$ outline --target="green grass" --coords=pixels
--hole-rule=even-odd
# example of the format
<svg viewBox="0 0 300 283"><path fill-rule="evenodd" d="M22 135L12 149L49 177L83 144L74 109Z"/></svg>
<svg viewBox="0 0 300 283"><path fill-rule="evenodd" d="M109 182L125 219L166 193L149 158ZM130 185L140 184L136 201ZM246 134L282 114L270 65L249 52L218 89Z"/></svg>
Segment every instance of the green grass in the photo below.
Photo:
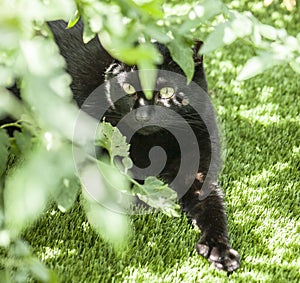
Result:
<svg viewBox="0 0 300 283"><path fill-rule="evenodd" d="M300 179L299 175L300 165L300 76L284 66L277 67L255 78L245 82L236 82L236 75L246 60L253 54L253 50L240 41L233 45L219 50L205 59L208 78L213 100L226 137L226 159L220 180L226 196L229 230L232 246L241 254L241 268L228 277L226 273L215 270L207 261L196 254L194 247L201 234L189 224L185 216L178 218L169 218L161 214L137 216L131 218L133 232L127 245L121 249L116 251L106 243L91 229L79 205L73 208L69 213L63 214L57 210L49 211L31 228L24 233L24 239L28 241L39 258L58 273L61 282L277 282L300 282ZM290 22L287 11L277 7L280 15L279 25L286 22L291 34L295 34L299 16L294 18L294 26ZM270 17L255 13L270 23L276 7L269 9ZM251 7L251 4L244 4L243 8Z"/></svg>

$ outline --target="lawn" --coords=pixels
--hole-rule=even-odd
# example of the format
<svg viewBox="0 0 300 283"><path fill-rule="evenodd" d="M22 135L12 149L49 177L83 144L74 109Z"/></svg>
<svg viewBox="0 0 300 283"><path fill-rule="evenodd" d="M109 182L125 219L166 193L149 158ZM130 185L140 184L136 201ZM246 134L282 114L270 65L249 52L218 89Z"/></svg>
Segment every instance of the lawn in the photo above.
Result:
<svg viewBox="0 0 300 283"><path fill-rule="evenodd" d="M229 276L224 272L215 270L207 261L196 254L195 244L200 237L200 232L194 229L183 214L181 218L170 218L160 213L131 217L132 234L127 245L116 251L95 233L89 225L79 204L65 214L54 208L49 210L34 226L24 232L23 237L33 248L36 255L48 266L57 272L61 282L227 282L300 282L300 116L300 76L286 66L279 66L245 82L236 81L236 77L242 66L254 51L241 40L234 44L220 49L206 57L205 62L210 91L217 112L224 137L224 150L226 156L219 182L224 189L232 247L241 254L241 268ZM299 5L296 17L277 5L267 10L259 10L259 1L234 1L234 5L243 10L250 9L264 22L278 27L285 26L292 35L297 34L296 23L299 23Z"/></svg>

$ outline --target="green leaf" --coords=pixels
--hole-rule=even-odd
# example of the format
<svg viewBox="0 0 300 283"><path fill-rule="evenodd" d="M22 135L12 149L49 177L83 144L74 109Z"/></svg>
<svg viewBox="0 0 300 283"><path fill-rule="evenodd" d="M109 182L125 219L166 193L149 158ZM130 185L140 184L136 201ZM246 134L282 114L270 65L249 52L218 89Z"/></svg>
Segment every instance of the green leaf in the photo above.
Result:
<svg viewBox="0 0 300 283"><path fill-rule="evenodd" d="M122 159L122 163L124 167L126 172L127 172L127 170L133 167L133 163L131 159L129 157L125 157Z"/></svg>
<svg viewBox="0 0 300 283"><path fill-rule="evenodd" d="M1 230L0 233L0 247L7 248L8 248L11 243L10 240L11 240L10 238L10 234L8 230ZM0 224L2 228L4 225L4 215L1 209L0 212Z"/></svg>
<svg viewBox="0 0 300 283"><path fill-rule="evenodd" d="M296 61L292 61L289 63L291 67L296 73L300 74L300 57L298 57L294 60Z"/></svg>
<svg viewBox="0 0 300 283"><path fill-rule="evenodd" d="M130 145L126 143L126 137L122 135L118 129L119 128L113 127L110 123L103 121L99 126L98 130L100 138L101 139L98 138L95 142L95 144L104 148L107 150L110 156L111 160L113 160L116 156L127 157L129 156L129 151Z"/></svg>
<svg viewBox="0 0 300 283"><path fill-rule="evenodd" d="M96 35L92 30L89 25L88 23L87 25L86 21L84 25L83 36L83 42L86 44L93 39Z"/></svg>
<svg viewBox="0 0 300 283"><path fill-rule="evenodd" d="M150 1L147 3L145 3L140 6L140 7L147 16L150 15L154 18L157 19L162 18L164 15L162 8L162 1Z"/></svg>
<svg viewBox="0 0 300 283"><path fill-rule="evenodd" d="M54 272L50 270L42 263L37 259L32 257L26 260L27 265L28 263L29 270L35 280L36 279L38 282L53 283L59 282L57 277Z"/></svg>
<svg viewBox="0 0 300 283"><path fill-rule="evenodd" d="M40 37L33 38L35 39L23 41L21 44L23 62L27 69L22 82L22 97L30 106L37 121L42 127L45 126L58 132L71 141L73 137L74 123L77 119L78 109L71 101L72 95L69 84L72 78L64 71L65 63L59 53L57 46L51 40ZM36 95L42 91L43 95ZM47 105L47 107L41 107L41 105Z"/></svg>
<svg viewBox="0 0 300 283"><path fill-rule="evenodd" d="M3 66L0 65L0 85L3 86L9 86L13 85L14 82L13 71L11 67Z"/></svg>
<svg viewBox="0 0 300 283"><path fill-rule="evenodd" d="M196 29L211 18L221 13L224 9L224 5L222 1L216 0L213 1L209 0L204 1L196 2L190 4L184 3L178 4L171 9L171 13L174 18L175 22L177 21L181 23L176 30L176 34L180 34L186 36L192 33L191 30Z"/></svg>
<svg viewBox="0 0 300 283"><path fill-rule="evenodd" d="M107 163L103 161L94 160L94 162L87 163L80 171L80 178L85 196L92 201L97 203L117 213L127 213L129 208L132 203L132 194L130 191L130 186L129 179L123 174L112 164Z"/></svg>
<svg viewBox="0 0 300 283"><path fill-rule="evenodd" d="M266 38L272 40L276 40L277 38L277 32L276 28L275 28L272 26L263 24L259 24L261 25L258 25L258 28L261 35Z"/></svg>
<svg viewBox="0 0 300 283"><path fill-rule="evenodd" d="M5 88L4 87L0 87L0 118L3 114L8 114L12 117L17 120L21 118L20 117L24 112L24 108L22 103L9 91Z"/></svg>
<svg viewBox="0 0 300 283"><path fill-rule="evenodd" d="M84 194L84 198L82 199L82 203L86 213L89 222L96 231L98 233L107 241L114 245L117 250L124 245L129 236L128 229L128 225L129 225L127 216L124 214L115 212L107 208L91 199L88 195Z"/></svg>
<svg viewBox="0 0 300 283"><path fill-rule="evenodd" d="M221 13L224 8L224 4L219 0L210 1L212 0L206 0L204 1L200 1L200 3L196 2L194 9L197 16L202 22L205 21L218 14Z"/></svg>
<svg viewBox="0 0 300 283"><path fill-rule="evenodd" d="M68 22L67 29L69 29L75 26L79 20L80 18L80 14L78 10L76 10L76 11L69 21Z"/></svg>
<svg viewBox="0 0 300 283"><path fill-rule="evenodd" d="M169 216L173 216L178 217L180 216L180 207L177 203L178 200L176 192L170 188L160 180L155 177L150 176L146 178L143 185L139 184L135 184L133 190L136 195L143 201L152 207L159 209Z"/></svg>
<svg viewBox="0 0 300 283"><path fill-rule="evenodd" d="M203 45L201 49L201 54L206 54L215 50L227 44L229 44L233 42L237 37L232 29L231 25L232 24L228 22L217 25L214 30L214 31L209 34L209 35L205 40Z"/></svg>
<svg viewBox="0 0 300 283"><path fill-rule="evenodd" d="M166 188L167 188L168 185L165 184L160 180L155 177L151 176L146 178L144 184L136 187L135 188L135 189L140 190L139 186L144 187L143 188L143 191L139 191L138 193L143 193L149 195L155 194Z"/></svg>
<svg viewBox="0 0 300 283"><path fill-rule="evenodd" d="M137 46L131 46L129 47L125 45L124 48L116 49L119 52L115 54L117 55L119 59L130 65L137 65L141 62L150 62L154 65L162 63L162 58L160 54L154 45L150 43L144 43Z"/></svg>
<svg viewBox="0 0 300 283"><path fill-rule="evenodd" d="M193 52L190 45L182 40L173 40L167 44L167 46L173 59L180 67L184 72L187 78L187 82L189 82L192 80L194 73L194 69Z"/></svg>
<svg viewBox="0 0 300 283"><path fill-rule="evenodd" d="M138 62L139 73L139 77L141 84L142 88L146 98L149 100L152 98L154 88L157 77L157 72L158 72L155 65L150 61L144 60L146 61L142 61Z"/></svg>
<svg viewBox="0 0 300 283"><path fill-rule="evenodd" d="M248 60L240 73L237 78L237 80L245 80L253 77L259 74L275 65L282 63L282 61L277 59L272 53L267 52L263 52L258 56L252 57L252 58Z"/></svg>
<svg viewBox="0 0 300 283"><path fill-rule="evenodd" d="M57 46L50 40L38 36L31 40L24 40L20 42L20 45L24 67L26 67L28 72L33 75L40 77L53 76L52 71L58 71L59 69L63 70L65 64L63 60L59 55ZM47 57L51 56L51 60Z"/></svg>
<svg viewBox="0 0 300 283"><path fill-rule="evenodd" d="M6 185L4 193L4 208L6 220L6 227L10 232L13 238L17 236L21 231L39 217L46 207L51 193L59 187L61 179L74 173L74 165L72 155L72 150L71 145L66 144L54 149L46 149L41 145L30 151L25 154L23 160L17 164L7 177L6 181Z"/></svg>
<svg viewBox="0 0 300 283"><path fill-rule="evenodd" d="M9 137L6 131L0 128L0 178L5 173L8 160L9 152L9 145L10 145L9 141Z"/></svg>
<svg viewBox="0 0 300 283"><path fill-rule="evenodd" d="M162 63L162 56L154 45L148 42L137 45L135 44L140 41L136 37L136 31L132 31L132 33L128 34L128 38L117 38L112 35L106 31L100 33L99 38L104 47L110 52L112 56L125 63L129 65L137 65L139 70L139 75L142 87L144 92L147 99L151 99L153 90L155 85L156 77L157 74L156 65Z"/></svg>
<svg viewBox="0 0 300 283"><path fill-rule="evenodd" d="M263 72L266 68L266 67L264 64L264 59L258 56L257 56L248 60L247 62L240 73L237 78L237 80L245 80L255 76Z"/></svg>
<svg viewBox="0 0 300 283"><path fill-rule="evenodd" d="M141 83L142 88L145 95L147 99L151 99L153 94L154 89L157 76L157 70L156 65L161 63L162 59L160 54L153 44L146 43L130 49L130 53L128 53L124 50L120 53L120 57L130 61L130 63L137 65L139 70L139 76Z"/></svg>
<svg viewBox="0 0 300 283"><path fill-rule="evenodd" d="M214 31L210 33L208 37L205 40L202 48L201 49L201 54L206 54L215 50L225 45L228 45L234 42L238 38L242 38L251 35L253 32L254 22L252 15L248 13L241 13L234 11L230 11L229 15L230 19L225 22L220 23L215 27Z"/></svg>
<svg viewBox="0 0 300 283"><path fill-rule="evenodd" d="M15 142L18 148L18 149L21 153L25 153L31 150L33 146L33 138L34 138L31 133L24 128L23 127L22 132L16 131L14 131L13 135L15 139Z"/></svg>
<svg viewBox="0 0 300 283"><path fill-rule="evenodd" d="M61 185L54 193L54 198L60 211L65 212L71 209L77 198L79 191L81 188L80 184L77 178L77 177L74 176L70 178L64 178Z"/></svg>
<svg viewBox="0 0 300 283"><path fill-rule="evenodd" d="M124 175L116 168L114 164L110 164L104 161L97 161L97 164L100 170L104 184L108 191L112 194L112 190L128 193L130 188L128 178ZM132 160L128 157L125 157L130 160Z"/></svg>
<svg viewBox="0 0 300 283"><path fill-rule="evenodd" d="M145 31L148 36L152 39L154 39L161 43L163 43L165 44L171 41L172 40L171 37L166 34L165 31L162 27L151 24L150 23L147 27L147 28Z"/></svg>
<svg viewBox="0 0 300 283"><path fill-rule="evenodd" d="M27 243L23 241L18 239L11 245L10 249L10 253L15 257L30 257L32 253L32 250L28 243Z"/></svg>
<svg viewBox="0 0 300 283"><path fill-rule="evenodd" d="M300 48L300 44L297 39L296 37L292 36L287 36L285 40L284 41L284 46L286 46L291 52L295 52L299 54Z"/></svg>
<svg viewBox="0 0 300 283"><path fill-rule="evenodd" d="M247 12L243 13L235 12L237 11L232 11L231 13L231 17L229 21L230 27L235 36L234 40L232 35L232 39L227 39L226 44L230 44L234 41L236 37L240 37L241 38L249 35L253 32L253 28L255 20L252 15Z"/></svg>
<svg viewBox="0 0 300 283"><path fill-rule="evenodd" d="M47 21L62 19L66 21L73 15L76 8L75 5L74 1L70 0L63 0L65 1L57 0L52 0L50 1L35 1L33 7L35 8L27 9L23 10L22 13L25 17L24 18L25 21L25 18L33 20L42 21L42 20Z"/></svg>

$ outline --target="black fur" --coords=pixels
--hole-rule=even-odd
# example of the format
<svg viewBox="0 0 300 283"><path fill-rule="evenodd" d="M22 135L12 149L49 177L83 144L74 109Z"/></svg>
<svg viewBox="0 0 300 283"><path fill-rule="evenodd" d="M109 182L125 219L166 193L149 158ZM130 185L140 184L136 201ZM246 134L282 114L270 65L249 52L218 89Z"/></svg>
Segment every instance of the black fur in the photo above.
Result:
<svg viewBox="0 0 300 283"><path fill-rule="evenodd" d="M170 107L183 117L190 125L196 137L201 155L201 161L197 174L191 172L182 178L183 185L186 179L194 180L188 192L184 194L180 201L185 212L202 231L202 236L196 247L198 253L205 257L219 269L231 272L239 268L239 254L231 248L228 237L226 216L222 191L217 185L214 179L207 179L210 192L206 198L201 198L203 184L207 175L212 153L215 149L207 128L202 119L191 106L181 107L170 101ZM67 62L67 70L74 79L71 86L76 102L81 106L90 93L103 83L108 87L109 91L107 98L111 99L114 87L119 85L110 85L110 79L116 77L122 72L136 69L136 66L128 66L112 58L104 49L96 37L85 45L82 40L83 27L81 21L72 28L65 30L66 24L61 21L56 21L49 24L61 53ZM189 152L182 158L178 143L172 134L164 129L156 127L149 127L144 130L139 131L130 139L131 148L130 155L136 166L143 168L148 166L150 162L148 155L149 150L154 146L160 146L164 148L167 155L167 162L159 177L170 184L178 172L181 159L190 160L194 159L194 152ZM126 97L114 102L105 103L110 106L105 115L105 120L115 125L127 113L133 109L140 111L147 109L148 112L142 112L144 118L155 119L159 122L163 120L171 121L178 131L184 132L185 128L169 117L163 117L161 113L157 113L150 106L157 105L154 94L153 100L146 100L142 93L137 93L135 99ZM201 57L197 54L201 44L196 42L194 50L195 73L193 80L206 91L207 85ZM168 70L182 75L182 72L178 65L173 61L167 48L160 44L156 44L164 60L159 70ZM206 104L203 109L208 109L205 114L208 119L214 119L214 114ZM178 97L178 104L182 103L182 98ZM138 104L142 97L143 105ZM175 190L180 191L179 185ZM175 86L177 82L172 82Z"/></svg>
<svg viewBox="0 0 300 283"><path fill-rule="evenodd" d="M201 155L201 161L197 176L193 176L194 180L193 184L189 190L181 199L183 209L202 231L202 237L196 246L198 253L207 258L218 268L231 272L239 268L239 255L235 250L231 249L228 237L226 217L222 192L213 180L209 180L210 192L209 196L200 201L201 188L206 176L211 159L212 145L208 132L200 116L191 107L180 108L173 105L174 109L187 120L196 135ZM80 23L70 30L64 30L65 24L61 22L54 22L49 24L54 34L57 43L67 63L67 69L73 78L72 88L75 99L80 106L87 96L95 89L107 79L115 77L123 71L129 71L137 68L133 66L128 66L113 59L104 49L96 37L86 45L82 43L82 24ZM148 152L154 146L160 146L164 148L167 154L167 163L159 177L170 183L176 175L182 158L178 144L172 135L164 129L150 129L148 133L138 132L130 139L131 149L130 155L135 164L141 168L147 167L149 163ZM201 43L196 42L194 50L195 73L193 80L201 86L204 91L208 90L201 57L197 55ZM126 112L123 108L130 102L121 99L110 107L105 116L106 121L116 124ZM182 72L178 65L173 61L167 48L159 44L157 46L164 60L159 69L166 70L181 74ZM133 110L141 108L136 99L132 106ZM189 156L183 157L188 160L192 159L194 153L190 151ZM143 100L148 105L154 105L153 97L152 101ZM111 70L117 68L114 74ZM155 113L150 113L152 119ZM163 117L157 117L158 121ZM180 188L173 188L179 191Z"/></svg>

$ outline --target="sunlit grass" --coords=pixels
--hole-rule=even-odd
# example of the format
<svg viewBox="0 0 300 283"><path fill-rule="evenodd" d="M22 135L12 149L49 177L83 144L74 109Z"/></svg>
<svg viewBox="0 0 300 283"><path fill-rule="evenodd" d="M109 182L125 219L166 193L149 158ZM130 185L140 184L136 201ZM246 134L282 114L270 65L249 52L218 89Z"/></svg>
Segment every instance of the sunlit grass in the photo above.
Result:
<svg viewBox="0 0 300 283"><path fill-rule="evenodd" d="M55 210L44 215L33 228L25 232L24 237L33 247L39 258L58 273L62 282L206 282L300 282L300 179L299 175L300 163L300 108L299 104L300 88L300 78L286 66L277 67L246 82L237 82L236 77L247 58L253 55L253 50L240 41L204 58L212 97L225 132L227 156L220 179L220 183L224 189L226 197L231 243L241 254L241 268L229 277L223 272L216 271L208 262L197 255L194 246L201 236L188 222L185 216L178 218L169 218L162 214L135 216L131 218L132 235L127 245L122 250L116 251L96 234L92 230L79 206L64 214ZM290 17L284 7L273 4L269 11L270 17L262 17L262 21L275 21L278 26L286 23L290 28L297 25L290 22ZM252 0L249 6L253 7L255 15L261 15L261 4ZM247 9L248 1L234 1L233 7ZM289 32L296 33L295 27Z"/></svg>

